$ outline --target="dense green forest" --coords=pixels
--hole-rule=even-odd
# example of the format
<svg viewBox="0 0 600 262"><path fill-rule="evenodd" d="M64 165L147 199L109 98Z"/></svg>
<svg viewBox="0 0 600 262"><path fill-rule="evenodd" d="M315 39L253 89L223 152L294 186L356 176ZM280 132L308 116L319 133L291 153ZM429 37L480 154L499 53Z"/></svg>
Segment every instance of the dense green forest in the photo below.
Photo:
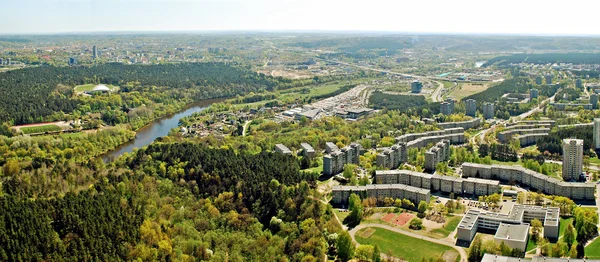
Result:
<svg viewBox="0 0 600 262"><path fill-rule="evenodd" d="M536 64L570 63L577 64L600 64L600 53L546 53L544 54L515 54L508 56L502 56L496 57L487 61L482 67L488 67L492 65L502 66L506 66L515 63L520 63L524 62Z"/></svg>
<svg viewBox="0 0 600 262"><path fill-rule="evenodd" d="M73 261L105 260L112 261L136 260L147 261L199 261L321 261L326 256L335 257L338 251L337 236L343 232L333 214L332 209L319 201L320 197L314 189L315 174L300 172L298 161L295 157L265 152L257 155L225 149L211 149L201 144L189 143L157 143L119 160L111 167L92 167L79 174L81 179L93 182L90 186L72 190L52 198L38 197L34 200L17 193L27 183L11 182L18 179L13 174L3 173L5 180L0 200L3 211L0 215L0 260L17 261L42 260ZM77 173L79 169L61 168L59 173ZM47 189L64 193L63 189Z"/></svg>
<svg viewBox="0 0 600 262"><path fill-rule="evenodd" d="M403 95L387 94L380 91L375 91L369 98L369 103L373 108L378 109L398 110L409 115L419 115L424 117L428 117L434 114L438 114L440 111L439 103L428 103L423 95Z"/></svg>
<svg viewBox="0 0 600 262"><path fill-rule="evenodd" d="M548 136L543 138L536 143L540 152L548 151L549 153L554 154L562 155L562 139L573 138L582 139L584 143L583 146L585 156L586 155L590 155L591 153L590 149L593 149L593 134L591 125L584 127L573 127L561 128L557 130L552 131Z"/></svg>
<svg viewBox="0 0 600 262"><path fill-rule="evenodd" d="M182 64L140 65L105 64L89 67L59 67L45 66L13 70L0 74L0 90L3 94L0 98L0 122L12 122L18 124L37 122L43 121L46 117L61 111L67 113L72 112L83 102L72 98L73 92L71 87L82 84L93 83L103 83L122 87L120 92L132 92L137 86L148 87L167 87L177 89L189 89L191 98L195 100L222 97L227 97L265 90L272 90L276 88L291 87L291 80L270 78L261 74L257 74L247 69L219 63L187 63ZM58 87L65 84L67 87Z"/></svg>

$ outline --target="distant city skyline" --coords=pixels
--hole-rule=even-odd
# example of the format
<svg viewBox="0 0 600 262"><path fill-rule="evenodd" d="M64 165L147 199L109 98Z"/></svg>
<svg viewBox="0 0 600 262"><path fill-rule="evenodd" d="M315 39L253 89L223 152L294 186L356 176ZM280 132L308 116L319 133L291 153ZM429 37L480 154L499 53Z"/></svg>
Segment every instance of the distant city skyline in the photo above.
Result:
<svg viewBox="0 0 600 262"><path fill-rule="evenodd" d="M416 1L350 0L155 0L8 0L0 2L0 34L15 34L109 32L136 32L143 31L160 32L183 31L331 31L429 33L442 34L499 34L522 35L600 35L600 28L596 24L595 19L599 4L582 0L572 0L567 3L555 1L523 1L519 0L491 1L460 0L452 1L422 0Z"/></svg>

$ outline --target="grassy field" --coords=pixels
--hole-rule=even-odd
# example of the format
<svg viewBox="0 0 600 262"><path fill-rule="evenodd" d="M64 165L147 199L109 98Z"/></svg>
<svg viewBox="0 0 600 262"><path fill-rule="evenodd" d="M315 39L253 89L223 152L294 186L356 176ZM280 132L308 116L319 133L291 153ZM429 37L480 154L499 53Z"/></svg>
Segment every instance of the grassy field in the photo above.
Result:
<svg viewBox="0 0 600 262"><path fill-rule="evenodd" d="M456 228L460 222L462 218L461 216L451 216L453 217L448 217L446 222L443 228L440 228L432 230L432 232L437 234L441 234L444 238L449 236Z"/></svg>
<svg viewBox="0 0 600 262"><path fill-rule="evenodd" d="M567 219L560 218L559 236L559 238L563 236L568 224L572 224L574 219L572 218L565 218Z"/></svg>
<svg viewBox="0 0 600 262"><path fill-rule="evenodd" d="M342 223L346 217L351 213L349 212L343 212L339 211L339 209L334 208L334 212Z"/></svg>
<svg viewBox="0 0 600 262"><path fill-rule="evenodd" d="M586 247L585 248L585 254L588 258L589 259L600 259L600 238L597 238Z"/></svg>
<svg viewBox="0 0 600 262"><path fill-rule="evenodd" d="M87 84L83 85L80 85L75 87L74 90L76 92L83 92L90 91L98 84ZM111 85L105 85L112 90L113 90L118 87Z"/></svg>
<svg viewBox="0 0 600 262"><path fill-rule="evenodd" d="M356 240L361 244L379 245L381 252L386 253L390 252L392 256L403 259L407 261L422 261L423 258L435 258L443 256L446 258L454 258L450 261L459 256L455 250L449 247L433 243L423 240L411 237L380 228L365 228L356 233ZM363 237L365 231L370 234L365 234L369 237ZM376 232L369 232L374 229Z"/></svg>
<svg viewBox="0 0 600 262"><path fill-rule="evenodd" d="M459 86L454 89L453 90L448 96L453 98L457 100L459 100L470 95L478 93L484 91L489 88L489 84L471 83L460 83Z"/></svg>
<svg viewBox="0 0 600 262"><path fill-rule="evenodd" d="M21 127L20 129L23 134L43 133L48 132L53 132L60 131L63 129L58 126L53 124L48 124L50 125L33 126L29 127Z"/></svg>

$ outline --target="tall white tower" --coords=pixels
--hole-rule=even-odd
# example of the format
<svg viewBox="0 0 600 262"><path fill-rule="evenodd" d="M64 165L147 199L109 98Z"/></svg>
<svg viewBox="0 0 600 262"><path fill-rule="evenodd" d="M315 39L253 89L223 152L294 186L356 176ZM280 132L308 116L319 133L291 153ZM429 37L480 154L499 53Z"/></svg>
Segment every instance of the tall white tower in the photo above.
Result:
<svg viewBox="0 0 600 262"><path fill-rule="evenodd" d="M577 139L563 139L563 155L562 176L565 181L572 180L577 180L582 173L583 159L583 140Z"/></svg>
<svg viewBox="0 0 600 262"><path fill-rule="evenodd" d="M593 124L594 122L593 129L593 138L594 148L596 149L600 149L600 118L595 118Z"/></svg>

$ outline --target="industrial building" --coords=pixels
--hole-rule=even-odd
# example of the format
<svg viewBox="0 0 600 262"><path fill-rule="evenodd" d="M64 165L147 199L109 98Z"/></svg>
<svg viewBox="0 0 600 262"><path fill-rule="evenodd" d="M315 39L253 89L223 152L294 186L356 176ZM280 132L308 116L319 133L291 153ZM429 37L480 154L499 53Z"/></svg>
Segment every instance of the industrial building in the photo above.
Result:
<svg viewBox="0 0 600 262"><path fill-rule="evenodd" d="M467 99L465 102L466 115L474 117L476 116L476 110L477 112L476 104L476 100L472 99Z"/></svg>
<svg viewBox="0 0 600 262"><path fill-rule="evenodd" d="M382 201L386 198L399 199L407 199L417 206L422 201L429 202L430 198L430 190L410 186L401 184L372 184L364 186L335 186L332 190L332 198L331 203L334 205L346 205L351 194L358 194L362 199L374 197L380 201Z"/></svg>
<svg viewBox="0 0 600 262"><path fill-rule="evenodd" d="M583 158L583 140L579 139L563 139L563 143L562 145L563 149L563 153L562 176L565 181L574 180L578 180L582 174Z"/></svg>
<svg viewBox="0 0 600 262"><path fill-rule="evenodd" d="M544 237L550 239L558 239L559 235L559 219L560 209L557 207L545 207L515 204L509 213L500 213L471 209L464 215L457 228L457 240L470 242L479 230L490 231L497 231L494 238L497 243L504 242L512 248L524 248L527 244L529 223L534 219L540 220L544 226Z"/></svg>
<svg viewBox="0 0 600 262"><path fill-rule="evenodd" d="M546 194L553 195L564 196L576 200L595 200L595 185L591 183L571 182L565 182L525 168L520 166L493 165L489 165L470 163L462 163L462 178L471 177L496 180L518 183L531 188L531 190L539 190Z"/></svg>

